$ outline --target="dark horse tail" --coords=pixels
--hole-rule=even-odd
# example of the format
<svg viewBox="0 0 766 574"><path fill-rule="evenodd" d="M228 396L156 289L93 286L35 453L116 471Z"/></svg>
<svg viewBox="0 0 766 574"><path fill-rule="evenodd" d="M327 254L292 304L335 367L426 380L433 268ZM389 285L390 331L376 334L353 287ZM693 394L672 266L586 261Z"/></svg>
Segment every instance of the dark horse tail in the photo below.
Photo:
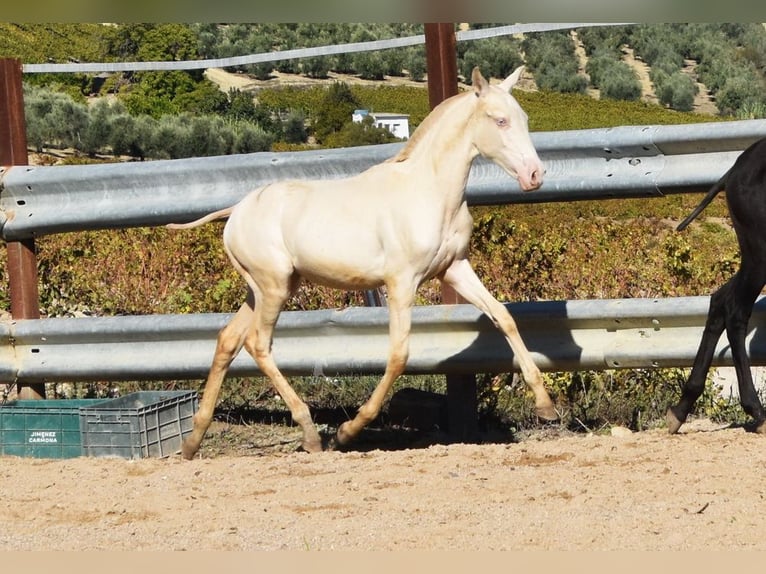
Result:
<svg viewBox="0 0 766 574"><path fill-rule="evenodd" d="M682 231L707 207L719 192L726 188L727 179L733 168L732 167L713 185L698 205L676 228L677 231Z"/></svg>

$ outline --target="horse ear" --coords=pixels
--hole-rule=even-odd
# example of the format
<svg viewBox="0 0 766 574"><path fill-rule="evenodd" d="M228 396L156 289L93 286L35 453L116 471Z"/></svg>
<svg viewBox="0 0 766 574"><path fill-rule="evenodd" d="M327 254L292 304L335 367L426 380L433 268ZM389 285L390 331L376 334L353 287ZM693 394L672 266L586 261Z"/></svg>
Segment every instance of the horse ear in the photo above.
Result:
<svg viewBox="0 0 766 574"><path fill-rule="evenodd" d="M500 87L509 92L518 81L526 66L521 65L510 75L500 84Z"/></svg>
<svg viewBox="0 0 766 574"><path fill-rule="evenodd" d="M477 97L484 91L488 88L489 84L486 79L482 75L478 66L473 68L471 78L475 93Z"/></svg>

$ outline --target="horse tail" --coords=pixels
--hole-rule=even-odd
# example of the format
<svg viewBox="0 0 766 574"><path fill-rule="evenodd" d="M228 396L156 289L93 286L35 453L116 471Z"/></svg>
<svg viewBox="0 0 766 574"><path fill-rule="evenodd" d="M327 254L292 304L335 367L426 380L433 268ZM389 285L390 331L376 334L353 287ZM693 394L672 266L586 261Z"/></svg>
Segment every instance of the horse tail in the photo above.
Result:
<svg viewBox="0 0 766 574"><path fill-rule="evenodd" d="M231 206L226 208L213 212L191 222L181 224L175 223L167 224L166 227L170 229L187 229L199 226L214 220L226 218L230 216L235 206Z"/></svg>
<svg viewBox="0 0 766 574"><path fill-rule="evenodd" d="M733 168L733 166L713 185L698 205L676 228L677 231L682 231L709 205L718 193L725 188L727 179Z"/></svg>

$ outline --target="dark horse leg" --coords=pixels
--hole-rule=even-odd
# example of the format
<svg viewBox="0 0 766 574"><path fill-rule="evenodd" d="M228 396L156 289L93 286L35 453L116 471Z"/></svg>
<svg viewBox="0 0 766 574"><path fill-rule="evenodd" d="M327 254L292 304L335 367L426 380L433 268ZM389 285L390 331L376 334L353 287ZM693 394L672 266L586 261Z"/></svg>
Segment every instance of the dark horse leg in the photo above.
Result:
<svg viewBox="0 0 766 574"><path fill-rule="evenodd" d="M691 411L696 401L703 392L708 371L712 361L714 352L720 337L725 328L725 318L724 299L726 294L730 289L733 278L711 296L709 310L701 341L695 358L690 376L682 390L682 394L678 403L667 410L666 418L669 432L673 434L677 433Z"/></svg>
<svg viewBox="0 0 766 574"><path fill-rule="evenodd" d="M714 184L698 206L676 229L682 230L710 203L719 192L725 189L727 204L739 245L741 258L740 268L733 278L711 296L709 311L703 334L689 379L684 386L678 404L667 409L667 421L669 433L676 433L693 408L694 404L703 391L708 370L721 334L726 330L738 381L740 401L744 411L753 418L755 432L766 433L766 415L755 390L750 369L751 364L745 344L747 329L755 301L766 283L766 160L766 137L749 146L738 158L731 169Z"/></svg>
<svg viewBox="0 0 766 574"><path fill-rule="evenodd" d="M753 418L756 432L766 432L766 415L757 395L750 370L750 362L745 345L748 323L752 313L753 305L764 283L761 279L750 276L742 268L735 276L711 296L709 311L702 339L697 352L689 379L683 388L681 397L677 405L670 407L666 415L669 433L676 433L692 410L695 403L703 392L708 371L711 365L715 349L722 333L725 328L730 346L737 377L741 405L746 413Z"/></svg>
<svg viewBox="0 0 766 574"><path fill-rule="evenodd" d="M757 394L752 378L751 365L745 344L745 338L754 303L766 282L764 275L766 271L762 265L763 261L757 261L757 266L747 261L737 276L740 280L735 284L731 299L732 303L726 315L727 322L726 327L737 377L740 400L743 410L754 420L754 431L761 433L766 432L766 414Z"/></svg>

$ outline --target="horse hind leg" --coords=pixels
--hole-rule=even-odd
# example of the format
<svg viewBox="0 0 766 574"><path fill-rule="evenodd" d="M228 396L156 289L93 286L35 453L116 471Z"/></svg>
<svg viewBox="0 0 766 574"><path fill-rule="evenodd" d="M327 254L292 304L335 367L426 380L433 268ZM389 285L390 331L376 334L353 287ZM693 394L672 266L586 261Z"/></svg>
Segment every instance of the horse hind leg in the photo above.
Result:
<svg viewBox="0 0 766 574"><path fill-rule="evenodd" d="M193 417L193 430L184 440L182 444L182 457L190 461L198 451L205 434L211 423L220 390L230 364L240 351L243 345L247 331L251 323L253 315L253 298L250 292L247 300L240 308L231 321L219 332L214 356L197 413Z"/></svg>
<svg viewBox="0 0 766 574"><path fill-rule="evenodd" d="M308 452L317 452L322 450L322 443L321 438L312 420L309 408L303 400L299 397L277 366L272 353L273 331L282 307L291 289L283 291L279 289L271 293L263 292L256 307L255 318L245 339L244 344L246 349L254 359L262 373L268 377L276 390L290 410L293 421L302 429L303 437L301 447Z"/></svg>
<svg viewBox="0 0 766 574"><path fill-rule="evenodd" d="M666 422L669 434L676 434L691 412L695 403L703 393L707 374L711 365L716 346L725 328L725 302L733 280L731 280L711 295L708 314L700 343L694 361L690 375L682 389L681 395L677 404L668 408L666 415Z"/></svg>
<svg viewBox="0 0 766 574"><path fill-rule="evenodd" d="M743 273L734 292L734 296L730 301L730 307L726 316L726 329L736 373L741 405L743 409L753 420L755 432L766 434L766 414L760 401L753 382L750 368L751 364L747 352L745 342L749 320L751 316L754 303L764 284L760 267L747 274Z"/></svg>

